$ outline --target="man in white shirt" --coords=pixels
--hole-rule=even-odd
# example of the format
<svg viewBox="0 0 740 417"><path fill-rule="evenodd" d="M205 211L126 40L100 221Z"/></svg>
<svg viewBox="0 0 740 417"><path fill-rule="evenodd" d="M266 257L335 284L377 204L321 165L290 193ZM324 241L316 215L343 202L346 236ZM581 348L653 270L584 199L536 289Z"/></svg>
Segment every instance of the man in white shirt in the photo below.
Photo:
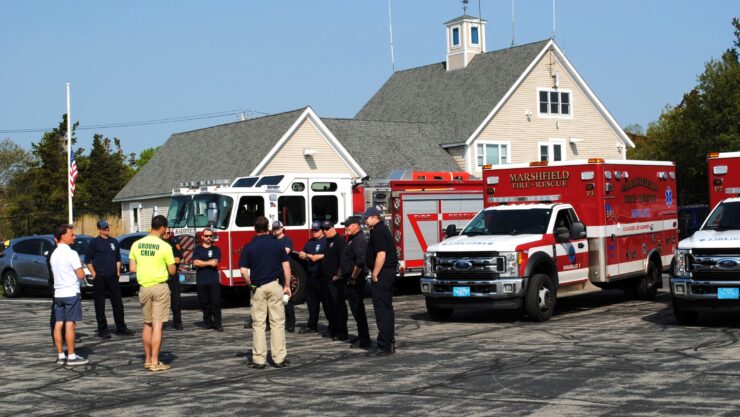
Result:
<svg viewBox="0 0 740 417"><path fill-rule="evenodd" d="M58 354L57 365L64 365L66 360L67 366L85 365L89 360L75 354L75 323L82 320L82 311L80 291L80 281L84 279L85 275L78 253L69 246L75 242L75 235L72 225L60 225L55 231L54 236L58 243L57 247L50 257L50 263L54 279L54 305L56 320L54 331L54 341ZM67 356L63 353L62 327L64 327L67 346Z"/></svg>

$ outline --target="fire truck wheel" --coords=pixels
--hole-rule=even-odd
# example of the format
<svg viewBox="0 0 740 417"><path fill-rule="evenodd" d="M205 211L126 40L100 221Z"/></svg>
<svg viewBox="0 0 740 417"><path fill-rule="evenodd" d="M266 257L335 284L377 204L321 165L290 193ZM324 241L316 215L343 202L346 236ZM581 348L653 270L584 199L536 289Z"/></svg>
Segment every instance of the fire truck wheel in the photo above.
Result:
<svg viewBox="0 0 740 417"><path fill-rule="evenodd" d="M454 311L453 309L445 308L440 308L435 306L433 301L428 298L424 301L426 301L426 307L427 311L431 318L435 321L445 321L450 319Z"/></svg>
<svg viewBox="0 0 740 417"><path fill-rule="evenodd" d="M553 313L556 301L556 294L554 286L549 276L545 274L535 274L531 279L527 291L527 295L525 301L525 308L526 312L533 321L543 322L549 320Z"/></svg>
<svg viewBox="0 0 740 417"><path fill-rule="evenodd" d="M646 275L638 280L636 283L635 292L637 299L642 300L653 300L656 296L662 275L660 270L653 261L649 261Z"/></svg>
<svg viewBox="0 0 740 417"><path fill-rule="evenodd" d="M306 274L301 264L294 260L290 260L291 275L291 282L292 300L295 305L303 303L305 296Z"/></svg>
<svg viewBox="0 0 740 417"><path fill-rule="evenodd" d="M684 325L692 325L696 323L698 319L698 312L685 309L680 300L676 300L674 297L673 302L673 308L674 316L679 324Z"/></svg>

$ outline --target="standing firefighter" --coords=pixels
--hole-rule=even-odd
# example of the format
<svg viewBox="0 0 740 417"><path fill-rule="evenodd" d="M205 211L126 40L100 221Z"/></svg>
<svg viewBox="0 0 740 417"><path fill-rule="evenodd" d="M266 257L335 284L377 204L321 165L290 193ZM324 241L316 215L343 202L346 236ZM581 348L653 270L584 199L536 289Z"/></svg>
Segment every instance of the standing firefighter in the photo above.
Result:
<svg viewBox="0 0 740 417"><path fill-rule="evenodd" d="M282 244L287 254L289 257L292 251L293 243L291 239L284 232L284 227L283 223L279 221L275 221L272 225L272 233L276 240ZM285 325L286 331L291 333L295 331L295 309L292 297L285 305L285 314L286 320ZM281 281L282 286L287 284Z"/></svg>
<svg viewBox="0 0 740 417"><path fill-rule="evenodd" d="M339 340L343 341L348 339L347 319L348 319L346 303L346 281L342 276L340 270L340 261L346 246L346 242L343 237L338 235L333 223L331 220L325 220L322 225L326 238L326 243L325 256L323 262L324 278L323 282L324 290L324 301L327 306L329 325L328 336L335 340Z"/></svg>
<svg viewBox="0 0 740 417"><path fill-rule="evenodd" d="M285 312L283 300L284 296L291 297L291 291L289 286L291 274L288 256L282 244L271 236L269 220L265 216L260 216L255 219L254 227L257 234L242 250L239 262L240 271L247 284L252 286L251 309L253 332L253 341L252 358L248 366L257 369L264 369L267 361L266 332L266 321L269 316L271 331L270 341L272 358L275 367L282 368L288 366L285 333ZM282 278L285 285L281 286L278 281Z"/></svg>
<svg viewBox="0 0 740 417"><path fill-rule="evenodd" d="M221 312L221 288L219 280L219 276L218 265L221 259L221 253L219 248L213 245L214 233L212 229L206 227L201 234L203 241L201 245L197 246L193 253L193 265L197 268L196 278L198 298L203 314L203 329L213 329L220 332L223 332Z"/></svg>
<svg viewBox="0 0 740 417"><path fill-rule="evenodd" d="M394 312L392 302L393 289L395 284L395 276L397 264L397 258L391 234L384 222L380 210L370 206L363 214L363 218L371 229L367 255L368 264L371 269L372 287L372 297L378 330L377 349L368 353L369 356L385 356L395 353L394 322Z"/></svg>
<svg viewBox="0 0 740 417"><path fill-rule="evenodd" d="M120 247L118 241L110 237L110 227L106 220L101 220L96 223L100 235L91 240L85 255L85 261L93 279L93 296L99 337L106 339L111 337L105 314L105 302L107 295L110 299L118 335L133 335L132 331L127 328L124 318L124 309L119 282L121 263Z"/></svg>
<svg viewBox="0 0 740 417"><path fill-rule="evenodd" d="M356 216L350 216L341 224L345 226L345 232L348 237L347 247L344 251L340 263L341 273L347 285L346 294L352 314L357 324L358 335L351 343L351 348L369 348L371 343L367 318L363 300L369 289L366 280L368 270L366 262L368 244L360 226L361 218Z"/></svg>
<svg viewBox="0 0 740 417"><path fill-rule="evenodd" d="M307 241L299 255L301 260L306 260L307 272L307 279L305 292L306 302L309 314L306 327L300 330L299 333L309 333L318 331L319 308L322 298L321 285L322 273L322 263L326 242L320 221L316 220L312 222L311 231L313 237Z"/></svg>

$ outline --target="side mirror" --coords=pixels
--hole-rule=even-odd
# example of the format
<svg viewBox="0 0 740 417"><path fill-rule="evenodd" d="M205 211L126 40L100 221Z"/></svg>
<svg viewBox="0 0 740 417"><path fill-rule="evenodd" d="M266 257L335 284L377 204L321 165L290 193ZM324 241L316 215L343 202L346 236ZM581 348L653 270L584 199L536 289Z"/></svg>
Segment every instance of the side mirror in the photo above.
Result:
<svg viewBox="0 0 740 417"><path fill-rule="evenodd" d="M446 238L456 236L461 232L457 230L457 228L455 224L451 224L446 227L445 232Z"/></svg>
<svg viewBox="0 0 740 417"><path fill-rule="evenodd" d="M576 222L572 224L571 229L571 238L572 240L576 240L583 239L587 237L587 232L585 224L581 222Z"/></svg>
<svg viewBox="0 0 740 417"><path fill-rule="evenodd" d="M570 240L571 235L570 230L566 227L559 227L555 229L554 234L555 240L558 242L564 242Z"/></svg>
<svg viewBox="0 0 740 417"><path fill-rule="evenodd" d="M215 202L210 202L209 204L208 202L207 213L207 218L209 225L209 226L213 227L217 222L219 214L219 211Z"/></svg>

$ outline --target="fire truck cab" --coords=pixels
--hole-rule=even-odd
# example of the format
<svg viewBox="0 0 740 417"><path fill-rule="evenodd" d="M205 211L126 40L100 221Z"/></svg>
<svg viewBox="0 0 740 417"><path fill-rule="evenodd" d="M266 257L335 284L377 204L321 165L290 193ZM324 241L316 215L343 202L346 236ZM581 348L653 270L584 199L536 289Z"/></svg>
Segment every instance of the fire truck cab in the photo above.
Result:
<svg viewBox="0 0 740 417"><path fill-rule="evenodd" d="M699 312L710 310L740 310L740 197L740 151L727 153L712 153L708 155L709 183L709 199L712 210L698 231L691 236L680 241L675 256L674 266L670 283L674 314L680 324L691 324L697 321Z"/></svg>
<svg viewBox="0 0 740 417"><path fill-rule="evenodd" d="M448 319L455 309L485 304L495 308L514 309L523 308L534 321L546 321L552 315L557 297L591 291L598 287L606 289L618 288L641 299L653 299L662 283L661 271L667 270L677 243L677 222L674 195L676 188L674 163L668 162L639 161L608 161L596 159L549 163L515 164L484 169L485 208L460 231L449 228L451 237L427 249L421 286L429 314L435 319Z"/></svg>

